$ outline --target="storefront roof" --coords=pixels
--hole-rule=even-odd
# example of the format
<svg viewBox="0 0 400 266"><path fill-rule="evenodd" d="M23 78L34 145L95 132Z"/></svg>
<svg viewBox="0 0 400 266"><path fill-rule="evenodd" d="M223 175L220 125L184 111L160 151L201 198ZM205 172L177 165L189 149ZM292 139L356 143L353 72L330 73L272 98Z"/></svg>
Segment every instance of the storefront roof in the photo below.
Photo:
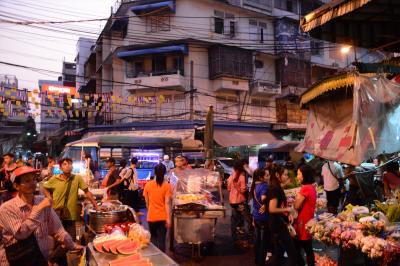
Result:
<svg viewBox="0 0 400 266"><path fill-rule="evenodd" d="M389 0L336 0L324 5L303 17L301 21L301 27L305 32L309 32L312 37L335 43L339 43L373 49L380 49L392 52L400 52L400 27L398 27L400 20L400 2Z"/></svg>

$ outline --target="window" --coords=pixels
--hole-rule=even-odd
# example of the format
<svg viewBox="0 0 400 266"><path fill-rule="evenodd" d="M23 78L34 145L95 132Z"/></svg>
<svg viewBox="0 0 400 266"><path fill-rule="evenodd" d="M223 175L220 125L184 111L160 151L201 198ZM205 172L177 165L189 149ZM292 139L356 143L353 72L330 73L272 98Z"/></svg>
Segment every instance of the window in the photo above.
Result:
<svg viewBox="0 0 400 266"><path fill-rule="evenodd" d="M214 10L214 16L213 20L214 26L213 31L218 34L225 34L232 38L235 36L236 30L236 23L234 14L229 13L225 13L221 11Z"/></svg>
<svg viewBox="0 0 400 266"><path fill-rule="evenodd" d="M292 13L298 14L298 9L297 0L275 0L274 3L274 7L280 9L285 10Z"/></svg>
<svg viewBox="0 0 400 266"><path fill-rule="evenodd" d="M214 32L219 34L223 34L224 32L224 19L222 18L215 17L214 20Z"/></svg>
<svg viewBox="0 0 400 266"><path fill-rule="evenodd" d="M166 57L167 56L161 55L157 56L154 56L152 62L152 72L155 74L162 74L166 73L167 70Z"/></svg>
<svg viewBox="0 0 400 266"><path fill-rule="evenodd" d="M174 73L175 72L180 71L178 72L182 75L184 75L184 60L183 56L179 56L181 55L177 56L174 56L172 59L172 64Z"/></svg>
<svg viewBox="0 0 400 266"><path fill-rule="evenodd" d="M144 74L145 70L144 69L144 61L142 60L139 61L127 62L126 74L127 77L130 78L135 78L143 74Z"/></svg>
<svg viewBox="0 0 400 266"><path fill-rule="evenodd" d="M146 19L146 32L155 32L170 31L170 16L166 15L160 15L156 16L147 16Z"/></svg>
<svg viewBox="0 0 400 266"><path fill-rule="evenodd" d="M249 39L253 41L259 41L260 43L264 43L265 39L267 24L268 23L263 22L259 22L255 20L250 19L249 22L249 35L250 33Z"/></svg>
<svg viewBox="0 0 400 266"><path fill-rule="evenodd" d="M315 40L311 40L311 54L314 55L319 55L319 56L323 55L323 42Z"/></svg>

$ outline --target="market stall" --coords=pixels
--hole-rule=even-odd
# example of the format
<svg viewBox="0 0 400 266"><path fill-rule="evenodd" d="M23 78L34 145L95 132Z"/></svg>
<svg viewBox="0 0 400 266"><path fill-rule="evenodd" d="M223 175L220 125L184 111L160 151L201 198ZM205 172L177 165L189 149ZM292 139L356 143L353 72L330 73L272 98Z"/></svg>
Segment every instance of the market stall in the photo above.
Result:
<svg viewBox="0 0 400 266"><path fill-rule="evenodd" d="M179 265L170 258L151 243L150 242L151 235L144 227L137 223L138 220L134 211L129 207L116 202L103 202L100 207L100 211L93 210L90 205L85 208L85 226L91 234L90 240L86 250L85 258L87 265L94 266L103 266L114 265L123 266L131 265L150 266Z"/></svg>
<svg viewBox="0 0 400 266"><path fill-rule="evenodd" d="M397 199L391 199L383 203L376 201L374 205L369 208L362 206L347 205L344 211L335 216L329 213L323 213L307 223L307 229L314 239L322 242L327 245L336 245L340 247L339 261L339 265L399 265L400 261L400 206Z"/></svg>
<svg viewBox="0 0 400 266"><path fill-rule="evenodd" d="M177 244L187 243L193 245L193 256L200 256L200 248L201 244L209 243L213 243L215 239L215 228L218 218L224 217L226 208L223 205L223 199L221 187L221 182L219 173L210 171L205 169L196 169L192 170L185 170L180 174L171 176L171 181L174 185L173 193L172 214L172 228L170 232L170 248L173 250L175 240ZM197 251L195 248L197 245Z"/></svg>

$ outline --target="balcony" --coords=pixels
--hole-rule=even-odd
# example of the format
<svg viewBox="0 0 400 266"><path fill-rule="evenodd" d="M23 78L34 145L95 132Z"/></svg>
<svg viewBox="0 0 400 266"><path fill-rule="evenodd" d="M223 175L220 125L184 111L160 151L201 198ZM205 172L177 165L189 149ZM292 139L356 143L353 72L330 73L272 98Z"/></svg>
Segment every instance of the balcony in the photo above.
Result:
<svg viewBox="0 0 400 266"><path fill-rule="evenodd" d="M188 84L184 76L179 72L181 71L173 71L155 72L147 73L131 74L127 73L126 83L135 84L138 86L129 86L128 91L134 91L142 89L152 89L156 88L165 89L172 89L181 91L185 91Z"/></svg>
<svg viewBox="0 0 400 266"><path fill-rule="evenodd" d="M267 81L259 80L257 80L252 83L251 84L252 95L257 96L257 95L261 96L268 95L270 96L279 95L282 93L281 86L276 84L273 84Z"/></svg>
<svg viewBox="0 0 400 266"><path fill-rule="evenodd" d="M228 90L241 91L249 91L249 81L245 79L229 78L221 77L219 78L218 78L213 81L213 85L214 91Z"/></svg>

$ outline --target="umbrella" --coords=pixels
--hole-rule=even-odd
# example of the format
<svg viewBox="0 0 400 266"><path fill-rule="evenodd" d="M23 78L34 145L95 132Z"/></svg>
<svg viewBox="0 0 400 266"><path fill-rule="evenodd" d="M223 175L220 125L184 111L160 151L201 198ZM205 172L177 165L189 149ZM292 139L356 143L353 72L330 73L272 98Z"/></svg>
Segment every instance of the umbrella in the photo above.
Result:
<svg viewBox="0 0 400 266"><path fill-rule="evenodd" d="M206 119L204 134L204 140L205 158L208 159L212 159L213 157L214 131L214 113L213 106L210 106L207 114Z"/></svg>

